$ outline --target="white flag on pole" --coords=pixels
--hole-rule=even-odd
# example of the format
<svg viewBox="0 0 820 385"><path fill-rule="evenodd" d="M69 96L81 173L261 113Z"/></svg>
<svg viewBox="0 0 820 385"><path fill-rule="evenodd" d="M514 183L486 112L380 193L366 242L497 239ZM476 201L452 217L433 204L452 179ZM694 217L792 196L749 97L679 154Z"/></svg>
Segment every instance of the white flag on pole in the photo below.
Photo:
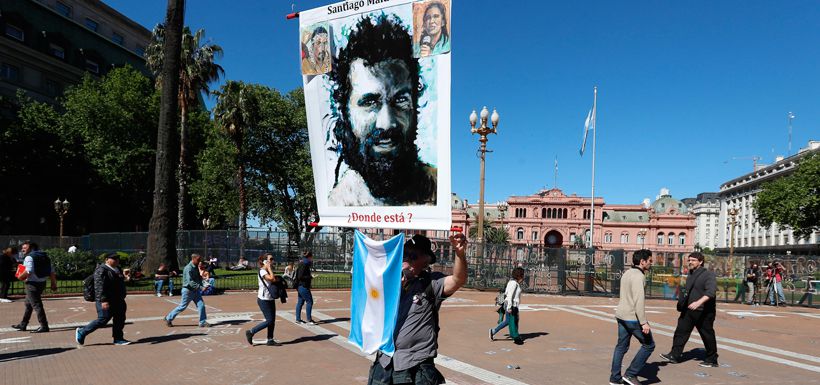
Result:
<svg viewBox="0 0 820 385"><path fill-rule="evenodd" d="M583 156L589 129L592 116L592 110L590 110L585 120L583 138L582 146L579 152L581 156Z"/></svg>

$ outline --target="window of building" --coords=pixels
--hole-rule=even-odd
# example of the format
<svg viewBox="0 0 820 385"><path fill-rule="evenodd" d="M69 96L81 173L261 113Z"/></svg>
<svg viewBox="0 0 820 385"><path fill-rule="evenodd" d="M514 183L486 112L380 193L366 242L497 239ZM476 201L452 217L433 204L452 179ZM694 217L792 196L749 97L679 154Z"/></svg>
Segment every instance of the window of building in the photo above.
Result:
<svg viewBox="0 0 820 385"><path fill-rule="evenodd" d="M66 17L71 18L72 8L68 5L59 1L56 2L55 10L60 14Z"/></svg>
<svg viewBox="0 0 820 385"><path fill-rule="evenodd" d="M566 219L567 218L568 210L565 208L563 209L562 218Z"/></svg>
<svg viewBox="0 0 820 385"><path fill-rule="evenodd" d="M640 234L637 236L637 240L640 245L643 246L645 242L645 236Z"/></svg>
<svg viewBox="0 0 820 385"><path fill-rule="evenodd" d="M99 27L99 23L89 18L86 18L85 21L85 26L89 29L95 32L97 32Z"/></svg>
<svg viewBox="0 0 820 385"><path fill-rule="evenodd" d="M538 232L536 231L532 231L532 238L531 238L533 241L537 241L538 239Z"/></svg>
<svg viewBox="0 0 820 385"><path fill-rule="evenodd" d="M542 208L541 213L542 218L547 218L547 210L546 208Z"/></svg>
<svg viewBox="0 0 820 385"><path fill-rule="evenodd" d="M20 41L24 41L25 37L25 35L24 31L20 28L13 25L7 23L5 28L5 32L7 36L9 36Z"/></svg>
<svg viewBox="0 0 820 385"><path fill-rule="evenodd" d="M51 55L61 59L65 59L65 52L64 48L58 45L51 43L49 45L49 52Z"/></svg>
<svg viewBox="0 0 820 385"><path fill-rule="evenodd" d="M606 232L604 238L605 243L612 243L612 233Z"/></svg>
<svg viewBox="0 0 820 385"><path fill-rule="evenodd" d="M570 233L570 242L575 242L577 237L576 233L572 232L574 233Z"/></svg>
<svg viewBox="0 0 820 385"><path fill-rule="evenodd" d="M144 57L145 55L145 47L141 46L137 46L135 49L135 53L141 57ZM457 204L460 202L456 201L456 205Z"/></svg>
<svg viewBox="0 0 820 385"><path fill-rule="evenodd" d="M62 92L62 88L60 84L56 81L50 79L46 79L46 84L45 82L47 96L48 95L54 97L58 96L63 93Z"/></svg>
<svg viewBox="0 0 820 385"><path fill-rule="evenodd" d="M518 228L516 234L516 239L519 240L523 240L524 238L524 229L522 228Z"/></svg>
<svg viewBox="0 0 820 385"><path fill-rule="evenodd" d="M18 81L20 77L20 72L19 67L5 63L2 63L2 66L0 66L0 77L7 80L12 81Z"/></svg>
<svg viewBox="0 0 820 385"><path fill-rule="evenodd" d="M662 233L658 233L657 238L657 244L659 245L663 245L664 239L664 233L660 232Z"/></svg>
<svg viewBox="0 0 820 385"><path fill-rule="evenodd" d="M681 245L685 245L686 241L686 235L684 233L680 233L679 236L679 244Z"/></svg>
<svg viewBox="0 0 820 385"><path fill-rule="evenodd" d="M87 71L97 74L99 74L99 64L91 60L86 59L85 62L86 66L85 67Z"/></svg>
<svg viewBox="0 0 820 385"><path fill-rule="evenodd" d="M112 41L117 44L122 45L124 45L124 36L118 33L114 32L112 36Z"/></svg>
<svg viewBox="0 0 820 385"><path fill-rule="evenodd" d="M670 233L669 235L668 233L668 245L673 245L674 243L674 234Z"/></svg>
<svg viewBox="0 0 820 385"><path fill-rule="evenodd" d="M629 234L627 233L622 233L620 238L621 244L625 244L629 243Z"/></svg>

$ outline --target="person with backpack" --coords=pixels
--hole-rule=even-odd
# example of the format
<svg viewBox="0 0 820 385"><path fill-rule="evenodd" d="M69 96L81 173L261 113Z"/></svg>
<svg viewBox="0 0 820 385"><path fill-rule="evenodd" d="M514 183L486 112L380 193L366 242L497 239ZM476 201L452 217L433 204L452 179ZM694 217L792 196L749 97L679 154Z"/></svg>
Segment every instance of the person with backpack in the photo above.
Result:
<svg viewBox="0 0 820 385"><path fill-rule="evenodd" d="M98 318L90 322L84 327L78 327L75 331L75 340L78 345L83 345L87 336L99 328L104 326L113 318L112 336L114 345L123 346L132 343L125 339L123 331L125 323L127 306L125 300L126 295L125 278L119 267L119 255L115 253L110 253L105 256L105 262L97 267L93 275L95 304Z"/></svg>
<svg viewBox="0 0 820 385"><path fill-rule="evenodd" d="M274 275L273 270L274 260L271 254L259 255L258 262L259 271L257 273L258 282L257 303L265 318L265 320L244 333L248 344L253 345L253 336L263 329L267 328L267 336L266 345L271 346L281 346L273 338L275 323L276 308L275 300L280 297L280 290L276 283L281 280L278 276Z"/></svg>
<svg viewBox="0 0 820 385"><path fill-rule="evenodd" d="M439 327L439 310L442 302L457 292L467 282L467 269L466 252L467 240L464 234L459 233L450 236L451 247L455 254L453 269L453 275L448 276L440 272L430 272L429 266L437 261L431 242L426 236L416 234L404 244L400 298L397 311L396 327L394 340L395 350L392 357L379 351L369 373L368 385L385 385L400 384L433 385L445 383L445 379L435 366L434 359L437 355Z"/></svg>
<svg viewBox="0 0 820 385"><path fill-rule="evenodd" d="M520 284L524 278L524 269L521 267L517 267L513 270L511 279L507 283L504 293L504 299L503 303L498 310L499 318L497 327L489 329L489 337L492 342L495 335L505 327L509 327L509 334L516 345L522 345L523 341L518 332L519 321L518 310L520 302L521 289Z"/></svg>
<svg viewBox="0 0 820 385"><path fill-rule="evenodd" d="M25 281L25 292L26 296L24 313L21 322L10 327L20 331L25 331L31 317L32 311L36 311L40 327L30 332L32 333L44 333L50 331L45 311L43 305L41 297L46 285L46 281L50 279L52 292L56 292L57 286L56 275L46 252L40 251L38 245L33 242L26 242L21 245L21 252L25 255L24 262L25 270L18 277L18 279Z"/></svg>
<svg viewBox="0 0 820 385"><path fill-rule="evenodd" d="M312 313L313 299L311 291L312 274L311 269L313 259L313 255L311 251L305 251L302 260L297 267L294 280L294 284L297 289L298 297L295 312L297 325L306 323L301 318L301 311L304 303L306 305L306 313L307 323L313 325L317 325L312 318Z"/></svg>

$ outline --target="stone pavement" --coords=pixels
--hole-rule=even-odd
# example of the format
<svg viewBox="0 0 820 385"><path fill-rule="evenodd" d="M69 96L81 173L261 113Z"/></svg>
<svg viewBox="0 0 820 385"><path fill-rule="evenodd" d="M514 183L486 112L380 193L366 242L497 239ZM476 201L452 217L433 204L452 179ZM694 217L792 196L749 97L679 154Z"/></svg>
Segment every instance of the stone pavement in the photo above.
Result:
<svg viewBox="0 0 820 385"><path fill-rule="evenodd" d="M23 310L23 300L0 304L0 384L264 384L365 384L371 357L365 357L346 341L349 328L349 291L314 291L316 326L294 325L295 291L286 305L278 304L275 337L283 346L264 346L264 330L258 334L253 348L245 342L243 333L263 318L255 302L255 291L205 297L211 328L199 328L193 304L174 321L175 327L169 329L161 319L175 306L180 297L129 296L125 336L135 343L127 346L113 346L110 328L101 329L87 337L85 346L78 347L73 339L73 330L96 317L93 305L78 298L57 298L44 301L52 331L43 335L15 331L8 326L18 322ZM617 331L612 315L618 299L605 298L522 295L521 332L526 344L517 347L501 332L494 343L487 338L487 331L496 321L493 292L462 291L444 303L441 315L440 355L436 362L450 384L606 384ZM820 384L820 310L803 308L778 308L720 304L716 323L721 367L709 369L696 366L703 354L696 332L687 345L686 361L676 365L663 364L656 354L668 351L677 315L672 301L649 300L647 305L657 347L641 377L644 383L685 384ZM626 365L638 349L634 342L625 360ZM38 327L34 316L29 329Z"/></svg>

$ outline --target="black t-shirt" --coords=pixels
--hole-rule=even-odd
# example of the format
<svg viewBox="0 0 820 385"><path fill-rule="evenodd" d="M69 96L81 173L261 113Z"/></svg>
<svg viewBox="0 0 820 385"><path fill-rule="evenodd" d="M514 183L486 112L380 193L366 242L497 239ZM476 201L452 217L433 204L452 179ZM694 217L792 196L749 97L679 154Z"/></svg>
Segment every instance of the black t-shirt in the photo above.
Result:
<svg viewBox="0 0 820 385"><path fill-rule="evenodd" d="M161 280L164 282L168 282L170 279L170 270L164 269L166 270L163 270L157 269L155 273L156 280Z"/></svg>

